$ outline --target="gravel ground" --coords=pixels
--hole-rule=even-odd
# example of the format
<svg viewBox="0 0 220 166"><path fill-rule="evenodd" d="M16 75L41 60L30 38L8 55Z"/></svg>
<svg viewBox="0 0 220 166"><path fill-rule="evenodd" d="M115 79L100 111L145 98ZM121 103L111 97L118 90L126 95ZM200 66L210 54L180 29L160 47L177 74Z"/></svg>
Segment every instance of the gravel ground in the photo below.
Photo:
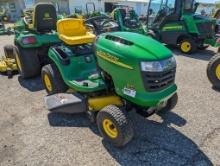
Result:
<svg viewBox="0 0 220 166"><path fill-rule="evenodd" d="M0 165L4 166L10 165L78 165L163 165L220 165L220 125L219 121L220 117L220 105L219 103L220 93L212 88L206 76L206 67L209 60L216 50L210 48L206 51L200 52L191 56L185 56L174 49L178 65L176 82L178 86L179 101L175 109L165 115L154 115L147 120L134 113L129 114L135 124L136 134L134 140L123 149L117 149L112 147L99 136L97 128L88 121L84 115L71 115L49 114L44 105L43 98L46 94L39 78L28 80L23 80L18 76L14 76L12 80L0 75L1 94L0 101ZM12 43L14 37L0 36L0 53L3 54L2 48L5 43Z"/></svg>

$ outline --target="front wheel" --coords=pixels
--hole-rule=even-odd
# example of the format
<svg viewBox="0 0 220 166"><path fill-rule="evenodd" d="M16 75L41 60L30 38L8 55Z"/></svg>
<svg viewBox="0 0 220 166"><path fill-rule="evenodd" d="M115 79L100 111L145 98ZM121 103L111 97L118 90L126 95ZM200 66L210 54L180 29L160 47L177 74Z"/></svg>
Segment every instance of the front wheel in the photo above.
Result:
<svg viewBox="0 0 220 166"><path fill-rule="evenodd" d="M207 74L208 78L215 88L216 87L218 89L220 89L220 54L215 55L217 56L212 57L208 65L207 70Z"/></svg>
<svg viewBox="0 0 220 166"><path fill-rule="evenodd" d="M126 112L117 107L113 105L111 105L104 107L99 113L98 111L97 120L96 118L98 128L100 132L104 139L111 143L116 147L122 147L126 145L132 139L134 135L134 132L132 123L128 117L127 116Z"/></svg>
<svg viewBox="0 0 220 166"><path fill-rule="evenodd" d="M58 93L63 93L67 91L68 89L68 87L64 82L61 75L60 75L59 71L55 65L56 64L50 64L43 67L41 73L41 78L44 86L48 94L50 95Z"/></svg>
<svg viewBox="0 0 220 166"><path fill-rule="evenodd" d="M180 42L180 46L179 44L180 51L186 54L190 54L195 52L197 48L197 46L194 40L190 38L186 38L181 41Z"/></svg>

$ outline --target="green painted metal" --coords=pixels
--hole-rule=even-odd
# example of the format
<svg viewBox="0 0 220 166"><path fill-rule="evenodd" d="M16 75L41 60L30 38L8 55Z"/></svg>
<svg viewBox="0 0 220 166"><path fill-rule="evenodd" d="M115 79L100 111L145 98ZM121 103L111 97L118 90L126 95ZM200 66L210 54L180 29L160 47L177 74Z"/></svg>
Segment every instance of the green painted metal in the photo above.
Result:
<svg viewBox="0 0 220 166"><path fill-rule="evenodd" d="M70 62L69 65L62 64L61 60L59 57L57 52L52 48L50 48L49 51L49 56L54 62L58 68L60 72L65 83L71 88L81 92L94 92L102 90L106 87L103 81L98 75L96 79L92 78L89 77L91 77L91 73L96 73L97 71L97 67L95 58L94 54L90 54L86 55L90 62L86 62L86 60L84 56L78 56L71 52ZM79 82L83 80L86 80L94 84L92 85L94 86L84 86L79 83ZM63 46L62 49L68 49L68 46Z"/></svg>
<svg viewBox="0 0 220 166"><path fill-rule="evenodd" d="M50 48L49 52L49 56L54 62L58 68L60 72L65 83L71 88L79 92L87 93L101 91L106 89L108 85L106 85L101 75L99 75L94 78L91 73L95 73L98 71L97 66L106 72L111 76L113 81L116 94L129 101L134 104L144 107L155 107L167 100L175 93L176 93L177 87L174 83L167 87L159 91L153 92L149 92L145 89L141 74L140 64L141 62L158 61L172 57L172 52L164 46L155 40L143 35L135 33L127 32L116 32L112 33L107 33L100 35L95 44L96 51L95 52L95 56L92 52L81 56L76 54L72 51L74 46L60 46L61 50L65 51L70 59L69 64L63 64L55 47ZM116 42L110 42L106 38L107 35L115 36L132 42L127 45ZM127 95L123 92L125 88L131 88L136 91L135 97L131 97ZM83 86L78 83L81 81L90 81L97 86ZM89 58L89 63L87 62Z"/></svg>
<svg viewBox="0 0 220 166"><path fill-rule="evenodd" d="M149 24L148 23L148 28L151 30L155 31L159 35L158 40L161 40L162 38L161 36L163 32L167 32L169 31L170 33L175 32L173 33L181 32L179 33L179 37L186 36L191 37L197 41L201 41L197 43L200 44L210 44L211 46L218 47L219 45L220 44L216 43L215 29L214 24L215 26L216 21L215 19L198 15L195 14L196 8L196 4L194 9L188 10L189 11L184 10L185 3L189 3L189 1L175 1L175 14L180 15L180 19L171 21L163 22L160 26L156 26L156 29L153 25ZM213 32L212 36L204 34L203 34L199 31L198 26L201 24L213 24L213 28L212 30ZM161 2L161 8L164 4L168 4L168 1L163 1L161 0L161 1L157 1L159 5L160 2ZM171 13L162 18L160 18L166 20L167 16L168 16L173 13ZM150 5L156 1L150 0ZM149 6L149 10L151 9L152 11L153 6ZM194 2L192 1L191 0L192 5L190 6L194 6ZM178 44L176 39L176 43L172 43L174 44ZM163 9L162 7L161 10Z"/></svg>
<svg viewBox="0 0 220 166"><path fill-rule="evenodd" d="M99 56L97 56L99 66L111 75L114 83L115 89L117 94L131 102L144 107L150 107L155 106L162 102L166 100L176 92L177 88L175 84L172 85L165 89L158 92L147 92L144 87L143 82L141 75L140 68L140 63L143 61L157 61L168 58L172 56L172 52L164 46L158 42L148 37L136 33L122 32L115 32L110 34L133 42L135 44L131 46L122 45L118 45L117 43L110 45L107 39L105 38L107 34L102 35L98 40L96 44L96 56L99 51L110 54L111 56L115 57L122 63L132 67L132 70L125 67L118 65L106 60ZM136 92L135 98L127 96L123 93L123 89L128 87L132 87Z"/></svg>
<svg viewBox="0 0 220 166"><path fill-rule="evenodd" d="M14 27L15 31L15 43L19 45L23 48L38 48L44 45L53 45L53 44L61 42L60 39L59 39L56 31L54 31L51 33L41 34L37 33L34 29L30 29L26 27L28 26L25 24L23 19L22 19L17 22L16 22ZM25 44L21 41L25 38L27 38L28 37L34 37L36 39L36 43L32 44Z"/></svg>
<svg viewBox="0 0 220 166"><path fill-rule="evenodd" d="M120 31L123 31L134 32L142 34L146 34L147 30L145 26L143 26L139 20L138 16L133 9L132 11L131 9L130 14L130 18L128 19L132 19L135 20L136 24L137 22L138 27L133 28L127 27L124 23L123 18L120 12L120 9L122 8L117 8L113 11L112 15L113 14L115 21L117 21L117 23L118 23L120 27Z"/></svg>

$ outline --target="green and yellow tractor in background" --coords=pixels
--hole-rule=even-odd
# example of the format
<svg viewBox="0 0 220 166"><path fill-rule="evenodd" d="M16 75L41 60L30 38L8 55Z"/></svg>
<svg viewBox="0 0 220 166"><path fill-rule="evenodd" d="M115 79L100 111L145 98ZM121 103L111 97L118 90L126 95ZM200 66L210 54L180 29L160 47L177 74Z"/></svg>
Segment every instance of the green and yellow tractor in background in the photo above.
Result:
<svg viewBox="0 0 220 166"><path fill-rule="evenodd" d="M0 7L0 18L1 18L3 22L8 22L9 20L9 16L7 11L8 10L3 7Z"/></svg>
<svg viewBox="0 0 220 166"><path fill-rule="evenodd" d="M199 4L194 1L196 0L150 0L149 4L148 13L148 19L147 24L149 35L160 41L169 45L173 45L178 46L181 51L188 54L194 52L198 49L206 49L210 45L215 47L219 47L220 45L216 36L215 28L216 24L216 20L205 16L199 15L195 13Z"/></svg>
<svg viewBox="0 0 220 166"><path fill-rule="evenodd" d="M96 123L103 138L118 147L124 146L133 138L134 134L133 124L128 116L128 111L135 110L140 114L146 117L151 115L158 111L164 111L171 110L177 104L177 87L175 83L176 63L171 51L155 40L149 37L137 33L125 32L112 32L104 33L96 37L96 36L87 30L82 19L77 19L69 18L58 21L57 26L57 30L61 43L50 47L48 55L51 60L51 63L43 67L41 73L41 79L48 94L45 98L46 106L51 112L68 113L86 113L91 121ZM72 89L73 93L67 92L68 89Z"/></svg>
<svg viewBox="0 0 220 166"><path fill-rule="evenodd" d="M41 71L41 67L51 62L47 55L50 46L55 45L61 42L57 35L56 28L56 23L58 19L55 7L49 3L39 3L33 8L35 9L30 9L25 11L23 17L19 21L15 23L14 30L15 30L14 47L14 56L16 60L19 72L22 78L30 78L39 75Z"/></svg>
<svg viewBox="0 0 220 166"><path fill-rule="evenodd" d="M129 7L130 6L118 5L120 6L116 6L116 8L112 11L111 15L113 19L117 22L119 26L119 30L121 31L125 31L138 33L146 35L147 34L147 30L146 27L142 25L141 21L140 21L138 16L133 8Z"/></svg>

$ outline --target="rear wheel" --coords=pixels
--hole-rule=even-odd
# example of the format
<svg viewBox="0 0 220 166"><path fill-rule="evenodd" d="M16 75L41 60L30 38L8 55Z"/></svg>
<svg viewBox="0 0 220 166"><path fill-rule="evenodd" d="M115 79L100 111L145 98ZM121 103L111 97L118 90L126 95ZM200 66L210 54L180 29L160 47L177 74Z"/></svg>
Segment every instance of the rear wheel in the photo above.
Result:
<svg viewBox="0 0 220 166"><path fill-rule="evenodd" d="M126 145L132 139L134 135L134 131L133 128L132 123L128 117L127 116L126 112L113 105L109 105L104 108L99 112L98 111L97 119L96 119L99 130L104 139L111 143L115 146L118 147L122 147Z"/></svg>
<svg viewBox="0 0 220 166"><path fill-rule="evenodd" d="M179 47L181 52L185 53L186 54L190 54L195 52L197 48L197 46L194 40L190 38L186 38L182 40L181 39Z"/></svg>
<svg viewBox="0 0 220 166"><path fill-rule="evenodd" d="M12 45L8 45L4 46L4 49L5 57L8 58L14 59L15 57L14 51L15 47Z"/></svg>
<svg viewBox="0 0 220 166"><path fill-rule="evenodd" d="M43 82L45 88L48 94L51 95L53 94L66 92L68 89L68 87L64 82L61 75L60 75L59 71L55 65L56 64L50 64L43 67L41 73L41 78Z"/></svg>
<svg viewBox="0 0 220 166"><path fill-rule="evenodd" d="M15 47L14 52L14 54L18 68L18 70L22 78L25 78L23 79L34 77L40 74L40 71L41 67L39 59L37 55L37 50L35 49L24 49L20 47Z"/></svg>
<svg viewBox="0 0 220 166"><path fill-rule="evenodd" d="M215 87L218 89L220 89L220 54L215 55L217 56L212 57L208 65L207 70L207 75L210 81L213 85Z"/></svg>

